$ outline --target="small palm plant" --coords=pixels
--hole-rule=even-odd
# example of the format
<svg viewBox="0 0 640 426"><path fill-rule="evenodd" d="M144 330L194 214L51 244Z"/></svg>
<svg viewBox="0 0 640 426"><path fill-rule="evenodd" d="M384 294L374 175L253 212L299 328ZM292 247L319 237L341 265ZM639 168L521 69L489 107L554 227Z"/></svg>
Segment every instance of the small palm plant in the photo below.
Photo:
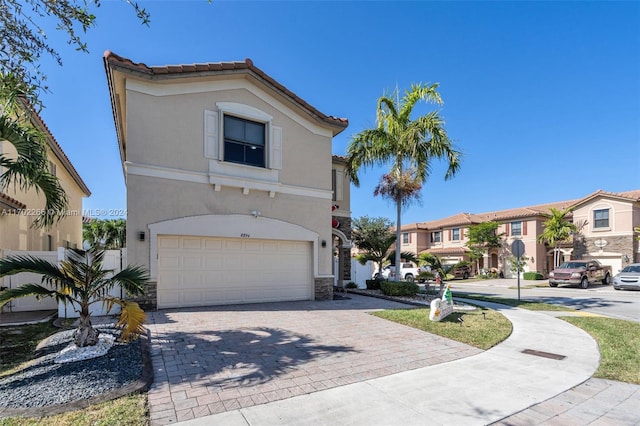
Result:
<svg viewBox="0 0 640 426"><path fill-rule="evenodd" d="M109 313L116 303L122 308L118 325L122 330L120 340L125 342L144 333L145 313L137 304L108 294L114 287L119 286L132 296L142 295L149 278L147 271L143 268L136 266L130 266L109 277L113 270L107 270L102 267L105 251L98 248L93 248L87 251L75 249L67 250L67 258L60 265L32 256L12 256L0 260L0 277L16 274L22 272L29 272L42 275L41 284L29 283L14 289L10 289L0 292L0 307L14 299L28 296L45 297L53 297L59 302L66 302L74 306L79 314L79 325L73 336L75 345L79 347L91 346L98 343L99 331L92 327L90 315L90 306L96 303L104 303Z"/></svg>

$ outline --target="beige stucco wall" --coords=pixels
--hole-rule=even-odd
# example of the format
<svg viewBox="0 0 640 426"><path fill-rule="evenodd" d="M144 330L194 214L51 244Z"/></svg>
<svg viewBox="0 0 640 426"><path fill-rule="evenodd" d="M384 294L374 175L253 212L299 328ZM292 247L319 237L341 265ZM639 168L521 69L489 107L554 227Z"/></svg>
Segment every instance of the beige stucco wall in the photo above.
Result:
<svg viewBox="0 0 640 426"><path fill-rule="evenodd" d="M224 187L218 192L214 191L213 186L205 183L183 182L174 180L143 176L129 175L127 183L127 250L128 262L142 265L148 268L150 264L149 256L150 252L149 225L155 223L177 218L202 215L223 215L238 214L251 216L250 212L254 210L260 211L261 217L275 219L301 226L319 234L319 240L331 241L331 201L283 194L276 194L274 198L269 198L269 193L262 191L252 191L247 195L243 195L241 189ZM331 247L319 248L318 269L319 275L331 274ZM140 241L137 234L142 231L146 233L145 241Z"/></svg>
<svg viewBox="0 0 640 426"><path fill-rule="evenodd" d="M308 127L318 128L317 124L309 122L308 126L300 122L309 119L297 116L292 120L290 112L280 107L283 102L258 88L246 89L226 89L218 83L215 90L202 92L202 85L195 93L189 90L190 85L162 85L161 89L148 85L127 91L126 161L127 167L127 232L128 262L150 267L150 252L149 225L173 219L199 215L250 215L250 211L259 211L262 217L299 225L318 234L317 276L332 275L331 243L324 248L320 247L321 240L331 241L331 204L331 177L332 163L331 130L320 128L320 132L311 132ZM204 111L217 111L216 102L233 102L256 108L272 117L272 125L282 128L282 169L277 172L278 182L263 182L257 178L214 186L211 182L217 181L217 172L210 169L212 160L205 157ZM243 167L250 173L260 168L232 165L240 175ZM344 190L348 201L350 187L347 181ZM145 241L139 241L139 231L147 234ZM340 208L349 208L347 201ZM188 93L175 93L183 89ZM139 166L148 168L141 172ZM155 176L148 175L150 169Z"/></svg>
<svg viewBox="0 0 640 426"><path fill-rule="evenodd" d="M581 232L585 237L595 237L603 235L627 235L631 233L634 225L637 226L638 207L634 208L633 203L627 201L623 201L607 198L601 198L582 205L575 209L573 213L573 222L577 224L586 222L586 227L585 225ZM609 223L610 227L606 229L598 229L594 228L594 210L609 209ZM636 218L634 222L634 215Z"/></svg>
<svg viewBox="0 0 640 426"><path fill-rule="evenodd" d="M53 155L49 153L49 158L56 166L56 174L67 195L69 203L68 211L69 215L57 223L50 229L38 229L30 227L40 211L45 205L44 197L33 189L25 192L16 187L10 187L4 191L5 194L19 201L27 206L24 212L17 214L0 214L0 249L15 250L49 250L48 235L52 237L52 246L54 250L58 247L66 246L67 242L78 247L82 247L82 199L84 194L60 161ZM5 141L2 143L2 152L9 156L15 154L15 150L12 145Z"/></svg>
<svg viewBox="0 0 640 426"><path fill-rule="evenodd" d="M216 102L232 102L252 106L268 114L273 117L272 125L283 128L283 167L280 173L280 183L298 186L331 190L331 138L312 133L284 113L243 88L203 93L191 93L179 95L155 96L130 90L127 93L127 161L131 162L161 166L202 173L209 173L209 161L204 155L204 110L217 111Z"/></svg>

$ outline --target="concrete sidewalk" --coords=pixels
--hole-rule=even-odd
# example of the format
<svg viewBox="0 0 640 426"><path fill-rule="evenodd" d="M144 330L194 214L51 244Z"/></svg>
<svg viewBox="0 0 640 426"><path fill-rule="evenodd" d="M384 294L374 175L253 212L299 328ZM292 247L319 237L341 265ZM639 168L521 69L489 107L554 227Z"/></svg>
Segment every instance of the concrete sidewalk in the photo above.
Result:
<svg viewBox="0 0 640 426"><path fill-rule="evenodd" d="M477 425L497 422L565 392L589 379L599 365L599 351L596 343L586 332L563 321L542 313L482 302L481 304L499 311L513 323L512 335L496 347L477 355L450 362L400 373L304 395L199 418L181 423L188 426L217 424L226 425L349 425L394 424L411 425L438 424Z"/></svg>

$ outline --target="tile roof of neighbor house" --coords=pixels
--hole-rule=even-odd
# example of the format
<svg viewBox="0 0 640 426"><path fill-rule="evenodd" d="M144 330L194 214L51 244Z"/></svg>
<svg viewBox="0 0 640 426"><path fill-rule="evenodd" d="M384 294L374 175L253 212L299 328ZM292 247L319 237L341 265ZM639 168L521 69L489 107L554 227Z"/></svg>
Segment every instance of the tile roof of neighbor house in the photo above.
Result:
<svg viewBox="0 0 640 426"><path fill-rule="evenodd" d="M87 197L91 195L91 192L57 141L48 127L33 106L25 99L20 99L23 106L29 114L33 124L45 133L47 145L54 154L63 165L72 178L81 190Z"/></svg>
<svg viewBox="0 0 640 426"><path fill-rule="evenodd" d="M325 123L341 129L334 136L338 134L348 126L348 119L327 115L318 110L254 65L252 60L248 58L241 62L224 62L182 65L149 66L143 63L137 63L107 50L104 54L105 66L109 75L109 67L115 67L135 73L146 78L161 77L188 77L195 74L202 75L243 73L249 73L286 98L297 104L313 117Z"/></svg>
<svg viewBox="0 0 640 426"><path fill-rule="evenodd" d="M447 247L445 248L430 248L422 251L418 254L426 253L444 255L463 255L470 251L467 247Z"/></svg>
<svg viewBox="0 0 640 426"><path fill-rule="evenodd" d="M581 199L576 201L572 206L577 206L589 201L599 196L603 196L621 199L628 200L636 202L640 202L640 190L634 190L616 193L602 190L598 189L598 190L591 194Z"/></svg>
<svg viewBox="0 0 640 426"><path fill-rule="evenodd" d="M26 205L15 199L1 192L0 193L0 206L5 206L3 207L11 211L21 210L26 208Z"/></svg>
<svg viewBox="0 0 640 426"><path fill-rule="evenodd" d="M633 201L634 202L640 202L640 190L635 190L617 193L598 190L593 193L583 198L579 199L549 203L525 207L488 212L476 214L468 213L461 213L441 219L427 222L420 222L411 224L403 225L401 229L405 231L421 229L428 230L436 230L456 226L471 225L489 221L500 221L521 218L538 216L549 213L551 208L562 210L582 204L599 196L606 196Z"/></svg>

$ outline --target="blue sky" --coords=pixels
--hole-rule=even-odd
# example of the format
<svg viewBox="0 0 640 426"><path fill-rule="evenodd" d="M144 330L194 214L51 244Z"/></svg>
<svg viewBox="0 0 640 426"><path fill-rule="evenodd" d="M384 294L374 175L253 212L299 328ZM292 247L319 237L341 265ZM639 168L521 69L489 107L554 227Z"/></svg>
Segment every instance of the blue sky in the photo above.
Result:
<svg viewBox="0 0 640 426"><path fill-rule="evenodd" d="M93 193L84 203L84 209L126 209L126 197L102 57L107 49L127 58L150 65L184 64L252 59L254 64L325 114L349 118L350 126L334 140L333 153L343 155L352 135L375 124L375 100L386 91L420 82L439 82L444 104L441 109L449 136L464 154L461 170L453 180L444 181L445 164L436 162L422 192L422 202L405 209L402 224L432 220L463 212L477 213L579 198L601 189L614 192L640 189L640 2L347 2L267 1L261 2L206 0L140 2L151 14L150 27L142 26L126 2L111 0L95 10L98 25L86 34L90 54L80 53L66 45L65 35L50 29L49 41L62 55L63 67L46 58L42 64L52 92L42 97L46 107L41 115ZM366 169L361 175L361 187L352 189L352 216L384 216L396 221L394 204L371 194L385 169ZM436 107L422 104L414 110L421 114Z"/></svg>

